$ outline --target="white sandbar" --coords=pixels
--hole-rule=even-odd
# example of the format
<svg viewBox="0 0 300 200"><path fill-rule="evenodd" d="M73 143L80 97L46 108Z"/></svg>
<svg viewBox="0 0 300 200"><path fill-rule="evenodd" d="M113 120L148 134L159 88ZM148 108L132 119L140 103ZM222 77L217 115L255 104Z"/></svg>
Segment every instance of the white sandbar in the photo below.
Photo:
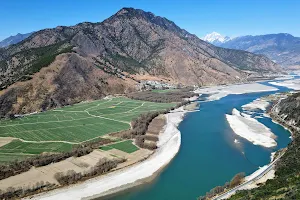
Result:
<svg viewBox="0 0 300 200"><path fill-rule="evenodd" d="M263 111L267 110L266 109L270 104L269 102L263 99L259 98L247 104L242 106L243 109L246 110L255 110L259 109Z"/></svg>
<svg viewBox="0 0 300 200"><path fill-rule="evenodd" d="M233 108L232 115L226 114L226 118L230 126L234 132L235 133L241 137L242 137L253 143L255 145L260 145L268 148L276 146L277 144L275 140L276 136L270 131L270 129L265 126L261 123L256 120L256 119L252 118L248 115L241 113L237 110Z"/></svg>

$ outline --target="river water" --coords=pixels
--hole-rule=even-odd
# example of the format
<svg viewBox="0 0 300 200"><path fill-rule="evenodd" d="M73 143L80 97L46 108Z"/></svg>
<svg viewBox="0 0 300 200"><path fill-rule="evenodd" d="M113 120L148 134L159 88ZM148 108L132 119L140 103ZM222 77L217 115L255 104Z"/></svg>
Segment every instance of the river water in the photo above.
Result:
<svg viewBox="0 0 300 200"><path fill-rule="evenodd" d="M116 200L183 200L195 199L199 196L203 195L215 186L222 185L236 174L240 172L245 172L247 176L257 170L259 166L264 166L270 162L271 153L281 148L286 147L291 140L289 132L279 125L272 122L270 118L265 117L257 119L271 130L277 137L277 146L273 148L266 148L254 145L246 140L234 134L224 115L230 113L234 107L241 111L241 106L246 104L258 98L276 92L260 92L256 93L233 95L229 95L217 101L205 102L200 102L200 111L187 114L185 118L179 126L181 132L182 142L179 153L173 160L152 183L128 190L110 198ZM287 88L276 86L281 91L287 91ZM235 138L241 143L234 143ZM258 112L253 115L262 115Z"/></svg>

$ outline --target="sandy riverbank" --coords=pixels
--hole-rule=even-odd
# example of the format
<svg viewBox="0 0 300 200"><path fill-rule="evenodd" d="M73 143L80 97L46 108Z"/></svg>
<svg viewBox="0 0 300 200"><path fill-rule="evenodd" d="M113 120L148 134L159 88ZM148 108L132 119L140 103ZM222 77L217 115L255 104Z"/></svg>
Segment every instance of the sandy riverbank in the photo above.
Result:
<svg viewBox="0 0 300 200"><path fill-rule="evenodd" d="M266 111L267 107L271 104L268 101L261 98L258 98L251 102L242 106L242 109L245 110L251 111L259 109L263 111Z"/></svg>
<svg viewBox="0 0 300 200"><path fill-rule="evenodd" d="M62 199L66 200L87 199L91 199L102 196L111 194L128 188L141 183L146 179L153 178L157 173L160 170L170 162L179 150L181 142L181 136L177 127L184 117L185 112L182 107L181 107L165 115L167 122L163 132L161 132L159 136L158 149L146 160L128 167L107 174L99 177L94 178L82 183L67 187L58 189L31 197L31 199L38 199L53 200Z"/></svg>
<svg viewBox="0 0 300 200"><path fill-rule="evenodd" d="M194 91L196 93L201 94L205 94L209 95L207 99L208 101L212 101L221 99L221 98L225 97L230 94L241 94L257 92L273 91L277 91L278 89L274 87L268 86L258 83L251 83L247 84L232 85L220 86L216 86L204 88L200 88Z"/></svg>
<svg viewBox="0 0 300 200"><path fill-rule="evenodd" d="M296 90L300 90L300 79L295 79L291 80L288 80L280 82L270 82L268 83L273 85L286 87L290 89Z"/></svg>

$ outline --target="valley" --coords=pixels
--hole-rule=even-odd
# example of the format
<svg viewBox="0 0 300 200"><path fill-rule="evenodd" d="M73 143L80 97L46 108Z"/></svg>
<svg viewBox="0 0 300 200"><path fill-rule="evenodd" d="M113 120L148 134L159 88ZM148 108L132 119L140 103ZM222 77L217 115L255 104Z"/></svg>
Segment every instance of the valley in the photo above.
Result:
<svg viewBox="0 0 300 200"><path fill-rule="evenodd" d="M200 39L196 36L179 27L173 22L167 19L142 10L131 8L124 8L102 22L96 23L83 22L73 26L59 26L55 28L41 30L34 33L21 42L7 47L1 50L0 63L0 86L2 90L0 96L0 116L7 117L11 114L22 114L45 110L81 102L87 100L96 100L111 94L129 93L138 90L135 86L143 81L156 81L174 86L208 86L213 85L246 82L252 76L267 74L276 75L281 72L281 67L264 56L242 51L216 47Z"/></svg>
<svg viewBox="0 0 300 200"><path fill-rule="evenodd" d="M299 38L278 28L293 24L290 15L279 14L286 9L266 9L262 2L250 9L251 5L245 6L236 2L229 4L218 3L190 2L178 7L178 2L131 2L71 2L67 0L46 5L38 1L34 3L3 2L5 22L0 32L0 123L0 199L68 200L81 199L143 200L164 199L197 199L201 200L222 199L299 199L299 182L298 135L300 122L299 113L299 71L290 71L299 68ZM214 32L201 38L197 36L217 28L229 35L243 35L236 37L230 37ZM281 17L270 27L268 12ZM266 30L282 30L276 34L265 34ZM255 16L266 16L263 21Z"/></svg>

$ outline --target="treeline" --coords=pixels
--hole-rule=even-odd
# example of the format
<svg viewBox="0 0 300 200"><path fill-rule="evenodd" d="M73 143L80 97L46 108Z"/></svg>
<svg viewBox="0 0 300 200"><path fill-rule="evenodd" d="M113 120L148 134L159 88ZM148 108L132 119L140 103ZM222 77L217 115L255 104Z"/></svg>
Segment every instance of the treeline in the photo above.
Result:
<svg viewBox="0 0 300 200"><path fill-rule="evenodd" d="M0 199L19 199L27 196L32 195L41 191L50 190L56 187L56 185L48 182L44 183L45 182L41 181L39 182L38 182L34 185L32 187L26 186L28 187L20 187L16 188L10 187L8 188L4 191L0 190Z"/></svg>
<svg viewBox="0 0 300 200"><path fill-rule="evenodd" d="M178 103L176 106L160 111L151 112L140 115L139 117L131 122L132 129L127 131L124 131L121 136L121 137L129 139L130 138L135 138L135 142L139 147L148 149L152 150L157 148L156 144L155 143L145 142L145 140L155 141L159 140L153 137L149 136L145 136L146 133L149 125L154 118L161 114L165 114L175 109L190 103L189 101L183 101L185 102Z"/></svg>
<svg viewBox="0 0 300 200"><path fill-rule="evenodd" d="M118 164L126 161L126 159L121 158L119 159L109 160L106 158L101 158L97 163L97 164L88 171L83 173L78 173L73 170L70 170L65 173L61 172L56 173L54 176L54 177L62 186L67 185L73 184L79 182L79 181L83 181L92 177L100 175L108 172L114 168L116 168Z"/></svg>
<svg viewBox="0 0 300 200"><path fill-rule="evenodd" d="M73 150L69 152L58 153L52 154L48 154L38 155L34 157L30 157L24 160L20 161L15 161L5 165L0 165L0 180L25 172L29 170L34 166L34 167L38 167L45 166L49 164L58 162L70 157L80 157L86 155L90 153L101 145L106 144L112 142L111 140L107 139L101 139L101 140L84 143L81 145L75 146Z"/></svg>
<svg viewBox="0 0 300 200"><path fill-rule="evenodd" d="M150 149L148 150L153 150L157 148L156 142L152 141L148 142L145 141L147 140L145 135L140 135L142 136L137 136L135 140L136 145L137 145L141 148Z"/></svg>
<svg viewBox="0 0 300 200"><path fill-rule="evenodd" d="M162 93L155 92L149 91L138 92L132 93L127 94L127 97L131 98L131 99L147 101L163 103L178 102L182 102L185 98L189 98L195 96L196 96L196 94L192 92L189 91L192 89L188 88L190 89L182 89L178 91L173 91Z"/></svg>
<svg viewBox="0 0 300 200"><path fill-rule="evenodd" d="M197 199L199 200L206 200L210 199L215 196L220 194L237 186L240 184L241 184L245 177L245 174L243 173L238 173L232 178L230 182L226 182L223 186L218 186L212 189L208 192L207 192L205 196L202 196Z"/></svg>

